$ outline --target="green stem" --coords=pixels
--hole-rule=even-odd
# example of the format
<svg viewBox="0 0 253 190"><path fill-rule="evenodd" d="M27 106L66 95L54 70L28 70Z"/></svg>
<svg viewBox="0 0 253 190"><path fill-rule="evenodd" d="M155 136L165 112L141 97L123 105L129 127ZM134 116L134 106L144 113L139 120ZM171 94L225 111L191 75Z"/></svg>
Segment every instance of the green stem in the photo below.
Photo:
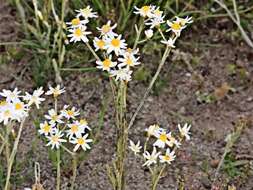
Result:
<svg viewBox="0 0 253 190"><path fill-rule="evenodd" d="M157 186L162 174L166 167L166 164L164 164L160 171L158 175L157 176L157 172L154 172L155 177L154 175L153 177L152 184L152 186L151 190L156 190L157 188Z"/></svg>
<svg viewBox="0 0 253 190"><path fill-rule="evenodd" d="M134 49L136 49L137 46L142 32L144 26L144 22L142 22L140 26L141 27L137 29L137 34L133 48Z"/></svg>
<svg viewBox="0 0 253 190"><path fill-rule="evenodd" d="M57 184L56 189L59 190L60 190L60 183L61 171L60 166L61 160L60 153L60 149L58 149L57 152Z"/></svg>
<svg viewBox="0 0 253 190"><path fill-rule="evenodd" d="M73 160L72 163L73 161L72 167L72 171L73 173L71 185L71 190L74 190L76 175L77 177L77 159L76 155L72 155Z"/></svg>
<svg viewBox="0 0 253 190"><path fill-rule="evenodd" d="M8 190L9 189L9 185L11 184L9 184L12 168L12 166L14 161L18 146L22 131L26 118L24 118L21 123L19 129L18 134L15 140L13 148L11 154L9 158L8 165L7 174L5 186L4 190Z"/></svg>
<svg viewBox="0 0 253 190"><path fill-rule="evenodd" d="M164 53L161 61L156 72L151 81L141 101L135 112L132 117L130 121L128 127L128 131L131 128L134 123L134 122L136 118L136 117L143 106L145 102L145 101L152 89L154 84L156 81L162 69L169 54L171 49L171 47L167 46L166 45L166 49Z"/></svg>

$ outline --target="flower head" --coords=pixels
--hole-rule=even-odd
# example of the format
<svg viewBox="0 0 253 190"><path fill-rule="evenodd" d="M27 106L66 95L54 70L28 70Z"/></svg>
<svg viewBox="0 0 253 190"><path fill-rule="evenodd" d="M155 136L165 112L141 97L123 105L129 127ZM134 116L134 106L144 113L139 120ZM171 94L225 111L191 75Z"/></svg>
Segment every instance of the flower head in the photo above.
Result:
<svg viewBox="0 0 253 190"><path fill-rule="evenodd" d="M176 22L177 22L182 26L186 26L184 25L189 24L193 22L192 17L188 17L188 16L184 18L181 18L176 16Z"/></svg>
<svg viewBox="0 0 253 190"><path fill-rule="evenodd" d="M106 46L105 46L107 50L108 55L109 54L112 52L113 52L118 56L122 51L122 50L126 49L127 44L126 44L124 39L121 39L122 36L120 35L116 37L110 37L106 38Z"/></svg>
<svg viewBox="0 0 253 190"><path fill-rule="evenodd" d="M174 42L175 44L175 39L171 38L170 39L166 41L164 40L161 41L161 43L165 44L170 47L173 48L175 48Z"/></svg>
<svg viewBox="0 0 253 190"><path fill-rule="evenodd" d="M112 70L111 69L110 74L113 78L114 75L116 77L116 81L118 80L125 81L127 82L131 80L131 75L133 71L132 71L127 67L125 68L120 68L116 70Z"/></svg>
<svg viewBox="0 0 253 190"><path fill-rule="evenodd" d="M82 27L73 28L68 31L72 34L70 34L67 36L71 38L70 41L71 42L78 42L80 41L87 42L89 41L87 37L88 34L91 34L91 32L85 30L88 28L85 26L80 26Z"/></svg>
<svg viewBox="0 0 253 190"><path fill-rule="evenodd" d="M117 24L115 24L111 26L111 22L110 19L107 23L100 28L98 26L97 29L101 32L101 36L109 37L113 37L118 36L117 34L113 32L113 28L114 30L117 26Z"/></svg>
<svg viewBox="0 0 253 190"><path fill-rule="evenodd" d="M61 94L65 92L65 90L63 87L61 90L60 85L58 85L54 88L50 86L49 89L50 90L46 92L46 95L53 95L54 98L56 98Z"/></svg>
<svg viewBox="0 0 253 190"><path fill-rule="evenodd" d="M78 17L73 19L72 18L71 22L67 22L65 23L71 27L69 28L78 28L84 26L88 23L88 20L82 20Z"/></svg>
<svg viewBox="0 0 253 190"><path fill-rule="evenodd" d="M106 43L104 39L102 39L104 38L100 39L96 37L95 38L93 41L93 44L95 48L95 51L101 50L105 50L106 48L105 47Z"/></svg>
<svg viewBox="0 0 253 190"><path fill-rule="evenodd" d="M60 137L62 137L65 135L60 131L56 129L54 132L55 133L53 133L48 136L47 137L47 138L49 141L46 146L50 146L51 144L51 149L55 149L53 148L59 149L59 146L64 142L68 142L64 139Z"/></svg>
<svg viewBox="0 0 253 190"><path fill-rule="evenodd" d="M160 148L165 148L166 143L167 145L171 145L171 143L168 138L169 137L171 136L165 132L167 131L164 131L162 132L161 133L156 135L157 139L153 145L154 146L156 146Z"/></svg>
<svg viewBox="0 0 253 190"><path fill-rule="evenodd" d="M141 6L143 7L139 8L135 6L135 10L137 10L133 13L138 14L143 17L147 17L151 18L153 14L152 12L155 10L155 6L149 5L144 5L146 6Z"/></svg>
<svg viewBox="0 0 253 190"><path fill-rule="evenodd" d="M69 124L68 123L68 128L70 128L66 131L67 133L67 137L68 135L71 139L73 136L77 137L81 137L82 135L85 131L85 127L82 125L80 125L78 121L73 122L75 123Z"/></svg>
<svg viewBox="0 0 253 190"><path fill-rule="evenodd" d="M130 147L129 145L130 150L132 150L133 151L135 155L140 152L140 151L142 147L141 145L140 147L140 141L137 142L137 144L134 144L134 142L130 140Z"/></svg>
<svg viewBox="0 0 253 190"><path fill-rule="evenodd" d="M54 126L55 125L58 123L65 123L62 121L62 117L61 113L59 116L57 113L54 109L50 109L48 112L48 115L45 115L45 118L48 119L50 124Z"/></svg>
<svg viewBox="0 0 253 190"><path fill-rule="evenodd" d="M35 104L38 109L39 109L39 105L40 105L42 101L45 101L45 98L42 98L40 97L44 92L42 87L40 87L40 88L34 91L33 94L29 94L27 91L26 94L23 98L24 100L28 101L28 106L32 106L30 105Z"/></svg>
<svg viewBox="0 0 253 190"><path fill-rule="evenodd" d="M120 61L121 63L117 66L122 67L126 66L128 67L132 67L140 64L140 62L138 62L139 58L140 57L136 57L130 53L126 51L121 55L124 57L118 58L119 63Z"/></svg>
<svg viewBox="0 0 253 190"><path fill-rule="evenodd" d="M73 144L75 144L75 146L73 150L75 152L79 149L80 145L85 152L86 150L91 148L89 144L87 143L91 143L93 141L92 139L88 139L88 134L85 134L85 135L81 137L73 138L70 142Z"/></svg>
<svg viewBox="0 0 253 190"><path fill-rule="evenodd" d="M146 36L148 39L152 38L153 34L154 34L152 29L147 29L149 30L145 30L145 32L144 32Z"/></svg>
<svg viewBox="0 0 253 190"><path fill-rule="evenodd" d="M105 70L109 72L111 69L112 68L114 68L117 64L117 62L114 62L111 60L112 58L111 54L109 57L103 60L104 61L98 60L96 61L97 67L98 69L102 69L103 71Z"/></svg>
<svg viewBox="0 0 253 190"><path fill-rule="evenodd" d="M143 155L146 160L146 162L142 165L145 166L149 166L153 164L156 164L157 162L157 160L158 156L162 153L158 152L157 151L155 147L153 147L153 150L151 154L147 151L145 151Z"/></svg>
<svg viewBox="0 0 253 190"><path fill-rule="evenodd" d="M19 100L20 95L21 91L19 91L16 87L13 91L9 90L7 90L3 89L3 90L0 94L0 96L5 97L6 97L6 101L9 102L11 102Z"/></svg>
<svg viewBox="0 0 253 190"><path fill-rule="evenodd" d="M48 135L54 132L56 128L53 126L52 126L49 124L48 123L46 120L45 122L40 124L40 128L38 132L41 134L43 134L47 136Z"/></svg>
<svg viewBox="0 0 253 190"><path fill-rule="evenodd" d="M172 161L174 161L176 156L175 157L175 152L174 151L170 151L169 147L166 151L166 154L165 155L161 155L159 156L161 164L162 163L166 163L171 164Z"/></svg>
<svg viewBox="0 0 253 190"><path fill-rule="evenodd" d="M167 23L170 28L166 31L172 31L177 35L175 36L180 36L181 32L186 26L182 26L179 21L175 20L177 21L172 21L171 23L168 19Z"/></svg>
<svg viewBox="0 0 253 190"><path fill-rule="evenodd" d="M80 115L79 109L78 111L75 107L69 108L68 104L67 106L66 104L61 112L61 115L67 119L69 120L70 119L75 119L76 117L76 116Z"/></svg>
<svg viewBox="0 0 253 190"><path fill-rule="evenodd" d="M91 12L93 11L91 7L90 6L86 6L88 7L78 10L76 10L77 14L78 12L77 17L83 16L81 17L84 17L85 19L94 18L98 17L96 12Z"/></svg>
<svg viewBox="0 0 253 190"><path fill-rule="evenodd" d="M161 128L160 129L159 125L155 124L154 125L150 125L147 129L144 130L147 132L148 137L154 136L158 136L160 134L165 130Z"/></svg>
<svg viewBox="0 0 253 190"><path fill-rule="evenodd" d="M181 135L181 136L186 138L186 140L190 140L190 133L191 135L190 131L191 125L190 125L186 123L186 125L185 123L183 127L182 128L180 124L178 124L178 128Z"/></svg>

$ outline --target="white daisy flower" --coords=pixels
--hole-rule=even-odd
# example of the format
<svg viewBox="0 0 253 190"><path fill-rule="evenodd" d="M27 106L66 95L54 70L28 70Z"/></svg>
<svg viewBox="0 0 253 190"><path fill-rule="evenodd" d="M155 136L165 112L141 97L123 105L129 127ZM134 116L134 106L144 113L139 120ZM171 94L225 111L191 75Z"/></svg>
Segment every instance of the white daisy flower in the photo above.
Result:
<svg viewBox="0 0 253 190"><path fill-rule="evenodd" d="M88 129L90 132L91 129L88 125L88 123L86 119L83 119L79 120L79 125L82 127L84 127L84 129Z"/></svg>
<svg viewBox="0 0 253 190"><path fill-rule="evenodd" d="M96 62L97 66L96 66L98 69L102 69L103 71L105 70L109 72L111 69L112 68L114 68L117 64L117 62L114 62L111 60L112 58L111 54L109 57L102 61L98 60Z"/></svg>
<svg viewBox="0 0 253 190"><path fill-rule="evenodd" d="M73 150L75 152L79 149L80 145L85 152L86 150L91 148L89 144L87 143L91 143L93 141L92 139L88 139L88 134L87 134L82 137L74 138L70 141L72 144L76 144Z"/></svg>
<svg viewBox="0 0 253 190"><path fill-rule="evenodd" d="M66 125L70 128L66 131L67 133L67 137L71 138L75 135L77 137L81 137L82 135L85 131L85 130L84 126L80 125L78 121L75 121L74 123Z"/></svg>
<svg viewBox="0 0 253 190"><path fill-rule="evenodd" d="M172 136L171 132L169 132L167 136L167 137L169 141L167 145L171 147L175 146L174 145L179 148L181 145L181 143L177 140L176 139L176 138Z"/></svg>
<svg viewBox="0 0 253 190"><path fill-rule="evenodd" d="M180 18L176 16L176 22L180 23L181 26L185 26L187 24L193 23L192 17L188 17L188 16L184 18Z"/></svg>
<svg viewBox="0 0 253 190"><path fill-rule="evenodd" d="M101 50L105 50L106 48L105 47L106 43L104 39L100 39L96 37L95 38L93 41L93 44L95 48L95 51Z"/></svg>
<svg viewBox="0 0 253 190"><path fill-rule="evenodd" d="M186 125L185 123L183 127L182 128L180 124L178 124L178 128L181 135L182 136L186 138L186 140L190 140L190 136L191 132L190 131L191 125L186 123Z"/></svg>
<svg viewBox="0 0 253 190"><path fill-rule="evenodd" d="M121 39L122 36L120 35L117 37L108 37L106 40L106 45L107 53L109 54L114 51L117 56L121 53L123 49L126 49L127 44L126 44L124 39Z"/></svg>
<svg viewBox="0 0 253 190"><path fill-rule="evenodd" d="M125 52L126 53L122 54L123 56L122 58L118 58L118 61L121 62L118 66L121 67L127 66L128 67L132 67L140 64L140 62L138 62L139 58L140 57L137 57L129 55L129 53Z"/></svg>
<svg viewBox="0 0 253 190"><path fill-rule="evenodd" d="M46 146L50 146L51 144L51 149L55 149L53 148L59 149L59 147L63 142L67 142L68 141L62 138L60 138L64 136L64 134L62 132L56 129L55 132L46 137L49 141L46 145Z"/></svg>
<svg viewBox="0 0 253 190"><path fill-rule="evenodd" d="M114 76L116 77L116 81L119 80L129 82L127 81L131 81L131 75L133 71L132 71L127 67L125 68L120 68L116 70L112 70L111 69L110 74L113 78Z"/></svg>
<svg viewBox="0 0 253 190"><path fill-rule="evenodd" d="M179 21L174 21L170 22L168 19L167 23L170 28L166 31L172 31L177 35L175 36L180 36L181 32L186 26L182 26Z"/></svg>
<svg viewBox="0 0 253 190"><path fill-rule="evenodd" d="M64 105L64 107L62 111L61 110L61 115L67 119L69 120L70 119L75 119L76 117L76 116L80 115L79 109L78 111L75 107L73 107L70 109L68 105Z"/></svg>
<svg viewBox="0 0 253 190"><path fill-rule="evenodd" d="M161 164L162 163L166 163L171 164L171 162L175 160L176 156L174 151L170 151L169 147L166 151L166 154L165 155L161 155L159 156Z"/></svg>
<svg viewBox="0 0 253 190"><path fill-rule="evenodd" d="M153 145L154 146L156 146L160 148L165 148L166 143L167 145L171 145L171 144L168 138L171 136L165 132L167 131L163 131L163 132L155 136L158 138Z"/></svg>
<svg viewBox="0 0 253 190"><path fill-rule="evenodd" d="M152 18L160 18L164 17L163 14L163 10L162 12L158 6L155 10L153 10L152 14Z"/></svg>
<svg viewBox="0 0 253 190"><path fill-rule="evenodd" d="M113 32L113 28L114 30L117 26L117 24L115 24L111 26L111 22L110 20L106 23L108 24L103 25L101 28L97 27L97 31L98 29L101 33L101 36L113 37L118 36L117 34Z"/></svg>
<svg viewBox="0 0 253 190"><path fill-rule="evenodd" d="M130 140L130 147L129 145L130 150L132 150L136 156L137 153L140 153L140 151L142 147L141 145L140 147L140 141L137 142L137 144L134 144L134 142Z"/></svg>
<svg viewBox="0 0 253 190"><path fill-rule="evenodd" d="M143 155L146 160L146 162L142 165L145 166L149 166L153 164L156 164L157 162L157 160L158 156L162 153L158 152L157 151L155 147L153 147L153 150L151 155L148 151L145 151L145 153Z"/></svg>
<svg viewBox="0 0 253 190"><path fill-rule="evenodd" d="M87 20L80 20L80 18L75 18L70 21L72 22L66 22L67 26L68 24L70 28L78 28L86 25L89 21Z"/></svg>
<svg viewBox="0 0 253 190"><path fill-rule="evenodd" d="M0 104L0 123L4 122L2 123L5 125L7 125L12 118L13 116L14 108L13 104L9 103L5 101L2 101Z"/></svg>
<svg viewBox="0 0 253 190"><path fill-rule="evenodd" d="M50 86L49 89L50 90L46 92L46 95L53 95L54 97L55 98L56 98L61 94L65 92L65 88L62 88L61 90L60 85L58 85L54 88Z"/></svg>
<svg viewBox="0 0 253 190"><path fill-rule="evenodd" d="M149 5L150 6L147 6L147 5L140 8L136 7L136 6L134 7L136 11L133 12L136 14L138 14L143 17L147 17L151 18L153 15L153 13L151 13L155 10L155 6Z"/></svg>
<svg viewBox="0 0 253 190"><path fill-rule="evenodd" d="M170 39L166 41L164 40L161 41L161 43L165 44L170 47L172 48L176 48L175 47L174 43L175 45L175 39L171 38Z"/></svg>
<svg viewBox="0 0 253 190"><path fill-rule="evenodd" d="M84 17L85 19L94 18L98 17L96 12L92 12L93 10L90 6L86 6L88 7L78 10L76 10L77 14L78 12L77 17L83 16L81 17Z"/></svg>
<svg viewBox="0 0 253 190"><path fill-rule="evenodd" d="M30 105L35 104L38 109L39 109L39 105L40 105L42 101L45 101L45 98L41 98L40 96L44 93L43 88L44 87L40 87L40 88L34 91L32 95L27 92L26 91L26 95L22 98L26 101L28 101L28 106L32 106Z"/></svg>
<svg viewBox="0 0 253 190"><path fill-rule="evenodd" d="M45 115L45 118L49 120L49 124L53 125L53 126L57 123L65 123L60 119L62 119L62 115L60 114L59 116L57 113L54 109L50 109L48 112L48 115Z"/></svg>
<svg viewBox="0 0 253 190"><path fill-rule="evenodd" d="M74 42L75 43L80 41L87 42L89 41L87 37L88 34L91 34L91 32L85 30L88 28L86 26L82 26L80 27L71 29L68 31L72 33L67 36L71 38L70 41L70 42Z"/></svg>
<svg viewBox="0 0 253 190"><path fill-rule="evenodd" d="M145 25L150 26L151 29L155 27L159 27L161 24L165 22L164 19L164 17L156 17L149 19L146 23L145 21Z"/></svg>
<svg viewBox="0 0 253 190"><path fill-rule="evenodd" d="M161 128L160 129L159 125L155 124L154 125L150 125L149 128L145 129L145 130L147 133L148 137L154 136L158 136L165 130Z"/></svg>
<svg viewBox="0 0 253 190"><path fill-rule="evenodd" d="M154 34L152 29L147 29L149 30L145 30L145 32L144 32L146 36L148 39L152 38L153 34Z"/></svg>
<svg viewBox="0 0 253 190"><path fill-rule="evenodd" d="M55 128L49 124L48 123L46 120L45 122L40 124L40 129L38 130L39 134L43 134L47 136L48 135L54 132L55 130Z"/></svg>
<svg viewBox="0 0 253 190"><path fill-rule="evenodd" d="M19 89L15 88L13 91L9 90L7 90L3 89L3 90L0 94L0 96L5 97L6 97L6 101L9 102L15 101L19 100L20 95L18 95L22 92L17 90Z"/></svg>
<svg viewBox="0 0 253 190"><path fill-rule="evenodd" d="M13 102L13 109L12 118L13 120L17 120L19 122L24 119L24 118L28 116L28 112L27 114L28 109L27 105L23 102L19 100L15 101L17 102Z"/></svg>

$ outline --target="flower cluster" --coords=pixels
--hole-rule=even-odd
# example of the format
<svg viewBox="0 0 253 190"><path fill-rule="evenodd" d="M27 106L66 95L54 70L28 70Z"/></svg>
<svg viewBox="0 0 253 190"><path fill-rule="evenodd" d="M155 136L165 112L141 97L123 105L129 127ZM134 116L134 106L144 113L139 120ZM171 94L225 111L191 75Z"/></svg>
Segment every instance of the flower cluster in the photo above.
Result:
<svg viewBox="0 0 253 190"><path fill-rule="evenodd" d="M14 121L20 122L26 118L30 109L33 104L35 104L38 109L42 101L46 100L45 99L40 97L44 92L42 88L42 87L32 92L34 93L30 94L27 92L25 92L25 95L22 95L21 92L16 87L13 91L4 89L0 94L0 98L1 96L2 98L0 102L0 123L4 122L2 123L6 126L9 122Z"/></svg>
<svg viewBox="0 0 253 190"><path fill-rule="evenodd" d="M138 50L129 48L127 46L126 40L120 35L113 31L117 26L117 24L112 24L110 20L102 26L97 28L99 35L93 39L93 44L95 52L101 51L103 58L101 59L96 55L97 62L96 60L97 68L102 70L108 72L111 77L115 77L117 81L118 80L125 81L130 81L132 73L131 67L133 67L140 64L138 55ZM86 25L89 21L88 18L97 17L97 14L88 6L86 9L90 11L85 12L86 14L82 14L84 9L78 10L77 16L70 22L65 23L69 26L70 38L70 42L82 41L86 43L89 41L87 37L88 34L91 34L91 32L86 31L87 27ZM85 18L82 21L81 18Z"/></svg>
<svg viewBox="0 0 253 190"><path fill-rule="evenodd" d="M157 28L161 30L160 26L166 22L169 29L166 30L166 32L172 31L174 35L167 40L163 35L163 39L161 42L173 48L175 47L174 44L176 40L176 38L180 36L182 30L186 28L187 24L189 24L193 22L191 17L181 18L176 16L174 20L172 21L169 20L165 21L165 16L161 10L160 9L160 8L153 5L146 5L142 7L141 8L135 7L136 12L133 12L145 18L144 22L147 27L148 25L148 29L145 30L145 34L148 39L152 37L154 33L154 29Z"/></svg>
<svg viewBox="0 0 253 190"><path fill-rule="evenodd" d="M45 117L46 120L40 124L40 129L38 130L39 134L45 136L48 142L46 146L51 146L52 149L56 148L57 150L63 143L68 142L75 145L72 151L76 152L80 147L85 151L91 148L89 144L92 142L92 139L88 139L88 132L91 130L86 120L82 119L78 120L77 118L80 114L79 110L74 107L70 107L69 105L65 105L62 110L58 111L56 108L49 110ZM59 84L56 88L50 87L50 90L45 95L52 95L55 99L61 94L65 92L65 90L60 88Z"/></svg>
<svg viewBox="0 0 253 190"><path fill-rule="evenodd" d="M171 164L171 162L175 160L176 155L175 154L175 150L181 146L181 141L185 138L186 140L190 140L190 131L191 125L186 124L182 127L179 123L178 125L178 129L180 134L180 137L176 138L172 133L173 132L168 132L164 129L160 127L157 125L153 125L149 126L146 130L147 136L146 142L144 146L144 151L143 155L145 162L142 166L150 166L153 164L157 164L159 158L160 163L164 163ZM135 153L135 155L141 152L142 146L140 146L140 141L138 141L135 145L131 140L129 148ZM153 145L153 149L151 153L150 152L146 150L147 146L147 143L151 140Z"/></svg>

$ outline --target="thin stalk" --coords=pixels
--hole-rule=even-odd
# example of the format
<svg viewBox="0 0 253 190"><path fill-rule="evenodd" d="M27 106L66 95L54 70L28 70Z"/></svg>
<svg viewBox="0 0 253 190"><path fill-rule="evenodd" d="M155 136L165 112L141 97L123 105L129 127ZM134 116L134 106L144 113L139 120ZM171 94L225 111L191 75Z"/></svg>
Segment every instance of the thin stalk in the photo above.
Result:
<svg viewBox="0 0 253 190"><path fill-rule="evenodd" d="M61 160L60 147L57 151L57 159L56 157L57 161L57 172L56 185L56 189L59 190L60 190L60 186L61 170L60 166L61 162ZM57 106L58 102L57 97L54 98L54 103L56 115L57 113L58 115L57 110Z"/></svg>
<svg viewBox="0 0 253 190"><path fill-rule="evenodd" d="M19 127L19 128L18 134L15 140L13 148L11 154L9 158L7 173L6 181L4 190L8 190L9 189L9 185L11 184L9 184L12 168L12 166L14 161L18 146L22 131L26 118L24 118L21 123Z"/></svg>
<svg viewBox="0 0 253 190"><path fill-rule="evenodd" d="M73 158L72 163L72 173L73 171L71 186L71 190L74 190L76 175L77 177L77 158L75 154L73 155L72 156L72 160Z"/></svg>
<svg viewBox="0 0 253 190"><path fill-rule="evenodd" d="M142 22L139 28L136 27L137 34L133 48L134 49L136 49L137 46L142 32L144 26L144 22Z"/></svg>
<svg viewBox="0 0 253 190"><path fill-rule="evenodd" d="M164 171L166 167L166 164L164 164L159 173L156 177L155 175L152 181L153 181L153 182L151 190L156 190L157 188L157 186L162 174ZM156 176L156 172L154 172L155 174Z"/></svg>
<svg viewBox="0 0 253 190"><path fill-rule="evenodd" d="M170 46L166 46L166 49L163 55L161 62L159 64L158 68L149 85L140 103L132 117L130 121L128 127L128 131L131 128L136 118L136 117L140 111L144 104L146 99L151 91L153 87L153 86L157 79L162 69L169 54L171 50L171 47Z"/></svg>
<svg viewBox="0 0 253 190"><path fill-rule="evenodd" d="M96 59L100 61L101 60L94 50L93 49L87 41L86 43L85 43L88 48Z"/></svg>

